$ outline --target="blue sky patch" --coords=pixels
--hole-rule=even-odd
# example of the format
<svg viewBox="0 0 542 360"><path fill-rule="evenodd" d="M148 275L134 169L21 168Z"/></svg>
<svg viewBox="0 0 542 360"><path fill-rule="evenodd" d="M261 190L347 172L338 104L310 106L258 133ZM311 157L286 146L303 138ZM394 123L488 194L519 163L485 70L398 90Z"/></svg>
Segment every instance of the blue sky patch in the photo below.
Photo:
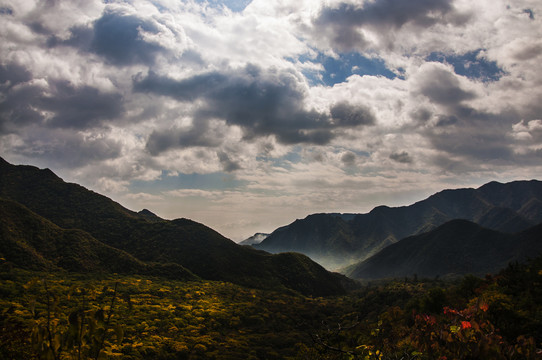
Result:
<svg viewBox="0 0 542 360"><path fill-rule="evenodd" d="M456 74L468 77L468 78L473 79L480 80L485 82L498 81L505 73L497 64L495 61L489 61L484 57L479 55L482 50L480 49L475 51L469 52L462 55L450 55L438 52L431 53L426 59L428 61L434 61L452 65Z"/></svg>
<svg viewBox="0 0 542 360"><path fill-rule="evenodd" d="M304 74L312 85L324 84L328 86L332 86L336 84L344 82L349 77L356 74L361 76L365 75L378 76L383 76L389 79L392 79L398 76L393 72L387 68L385 63L382 59L366 57L356 52L340 54L337 58L331 57L320 52L314 60L305 55L299 57L299 62L304 62L309 61L322 64L324 71L319 73L312 71L306 71Z"/></svg>
<svg viewBox="0 0 542 360"><path fill-rule="evenodd" d="M253 1L251 0L197 0L197 2L202 3L208 2L211 6L216 7L220 7L224 5L234 12L241 12Z"/></svg>

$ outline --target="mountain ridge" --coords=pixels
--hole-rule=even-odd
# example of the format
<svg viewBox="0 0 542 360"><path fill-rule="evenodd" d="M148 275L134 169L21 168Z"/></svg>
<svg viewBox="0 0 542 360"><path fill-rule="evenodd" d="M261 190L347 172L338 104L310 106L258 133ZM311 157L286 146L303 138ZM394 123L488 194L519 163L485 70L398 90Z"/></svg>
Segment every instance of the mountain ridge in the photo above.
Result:
<svg viewBox="0 0 542 360"><path fill-rule="evenodd" d="M274 231L263 241L254 247L275 253L283 251L297 251L305 254L328 268L334 269L344 267L366 259L388 246L406 237L427 232L451 220L458 219L465 219L495 230L512 233L523 230L542 221L542 182L535 180L517 181L504 184L494 181L477 188L446 189L436 193L425 199L406 206L397 207L379 206L367 213L343 216L339 214L312 214L303 219L299 219ZM325 222L329 222L329 226L319 231L304 235L297 230L315 222L316 215L321 223L314 225L322 227Z"/></svg>
<svg viewBox="0 0 542 360"><path fill-rule="evenodd" d="M400 278L412 276L427 277L431 278L446 275L461 275L472 274L480 276L497 272L513 262L522 262L531 257L535 257L542 253L542 224L537 225L516 234L510 234L485 228L467 220L457 219L446 223L429 232L408 237L387 247L371 257L359 263L348 268L347 275L359 279L370 280L388 278Z"/></svg>
<svg viewBox="0 0 542 360"><path fill-rule="evenodd" d="M80 230L103 245L119 250L146 264L175 264L204 279L226 281L253 287L291 289L307 295L330 295L344 293L349 280L341 275L328 272L322 267L303 255L289 256L277 256L245 246L238 245L212 229L189 219L164 220L146 211L138 213L127 209L110 199L76 184L66 182L47 169L42 170L29 165L12 165L2 159L0 163L0 197L19 204L38 216L49 221L63 231L74 229ZM2 242L7 242L7 236L2 236ZM291 271L287 268L296 268L299 272ZM284 267L285 262L291 265Z"/></svg>
<svg viewBox="0 0 542 360"><path fill-rule="evenodd" d="M239 242L239 245L245 245L249 246L251 245L258 244L266 238L266 237L270 235L267 233L255 233L255 234L246 239Z"/></svg>
<svg viewBox="0 0 542 360"><path fill-rule="evenodd" d="M111 272L148 275L167 275L172 278L187 280L195 280L199 278L181 265L173 264L151 264L142 262L126 252L101 243L85 231L77 229L63 229L20 204L13 201L0 198L0 232L2 240L0 244L0 256L13 265L30 270L45 270L49 271L62 270L81 272Z"/></svg>

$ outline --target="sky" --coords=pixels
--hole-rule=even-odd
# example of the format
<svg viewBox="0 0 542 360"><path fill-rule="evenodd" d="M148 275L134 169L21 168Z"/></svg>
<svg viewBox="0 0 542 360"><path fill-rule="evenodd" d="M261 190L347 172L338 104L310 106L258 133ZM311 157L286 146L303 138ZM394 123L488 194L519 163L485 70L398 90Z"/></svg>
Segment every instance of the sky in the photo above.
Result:
<svg viewBox="0 0 542 360"><path fill-rule="evenodd" d="M367 212L377 205L399 206L411 204L445 188L477 187L492 180L503 182L522 179L542 179L542 3L538 0L338 0L0 0L0 155L9 162L49 168L66 181L75 182L107 196L133 210L149 209L163 218L188 218L203 223L237 242L257 232L268 232L314 212Z"/></svg>

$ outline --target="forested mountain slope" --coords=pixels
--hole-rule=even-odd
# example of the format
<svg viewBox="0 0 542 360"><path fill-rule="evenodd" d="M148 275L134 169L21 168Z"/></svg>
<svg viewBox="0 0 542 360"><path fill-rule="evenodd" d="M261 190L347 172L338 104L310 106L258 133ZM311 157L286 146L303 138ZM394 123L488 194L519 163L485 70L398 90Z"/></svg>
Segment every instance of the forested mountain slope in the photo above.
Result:
<svg viewBox="0 0 542 360"><path fill-rule="evenodd" d="M364 260L386 247L406 237L427 232L453 219L464 219L494 230L509 233L521 231L542 222L542 181L518 181L504 184L492 182L477 189L468 188L442 191L409 206L397 207L380 206L365 214L314 214L276 230L263 241L253 247L272 252L297 251L306 254L328 268L338 268Z"/></svg>
<svg viewBox="0 0 542 360"><path fill-rule="evenodd" d="M43 170L30 166L14 166L0 158L0 197L22 205L36 215L53 223L56 227L47 226L65 237L69 229L77 229L73 234L87 243L111 247L130 255L134 260L148 264L177 264L203 279L228 281L243 285L267 288L289 288L306 294L319 295L335 294L344 292L343 284L350 283L344 276L331 273L301 254L294 254L277 256L236 244L208 227L188 219L164 220L150 214L146 211L138 213L129 210L108 198L76 184L66 183L49 170ZM1 242L8 247L11 240L8 236L2 236ZM6 203L8 210L18 206L12 203ZM51 237L42 237L42 241L51 241ZM24 234L24 226L16 229ZM42 245L34 244L36 250ZM68 242L75 241L71 237Z"/></svg>
<svg viewBox="0 0 542 360"><path fill-rule="evenodd" d="M347 274L352 277L368 280L374 279L411 277L415 274L419 277L427 277L431 278L447 275L459 275L474 274L480 276L496 273L513 262L523 262L529 258L533 258L542 254L542 224L515 234L510 234L488 229L474 223L464 220L453 220L429 232L409 237L387 247L375 255L348 269Z"/></svg>

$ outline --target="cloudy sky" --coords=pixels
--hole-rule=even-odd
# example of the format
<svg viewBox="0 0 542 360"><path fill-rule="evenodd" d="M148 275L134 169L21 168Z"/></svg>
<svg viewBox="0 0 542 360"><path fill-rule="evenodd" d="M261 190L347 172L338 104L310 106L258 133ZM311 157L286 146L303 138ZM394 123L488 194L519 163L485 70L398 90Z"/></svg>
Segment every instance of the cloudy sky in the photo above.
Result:
<svg viewBox="0 0 542 360"><path fill-rule="evenodd" d="M445 188L479 186L491 180L542 179L542 3L538 0L207 0L0 0L0 155L12 163L49 167L65 180L78 183L110 197L133 210L147 208L165 218L185 217L204 223L236 241L260 231L268 232L314 212L365 212L378 205L406 205Z"/></svg>

